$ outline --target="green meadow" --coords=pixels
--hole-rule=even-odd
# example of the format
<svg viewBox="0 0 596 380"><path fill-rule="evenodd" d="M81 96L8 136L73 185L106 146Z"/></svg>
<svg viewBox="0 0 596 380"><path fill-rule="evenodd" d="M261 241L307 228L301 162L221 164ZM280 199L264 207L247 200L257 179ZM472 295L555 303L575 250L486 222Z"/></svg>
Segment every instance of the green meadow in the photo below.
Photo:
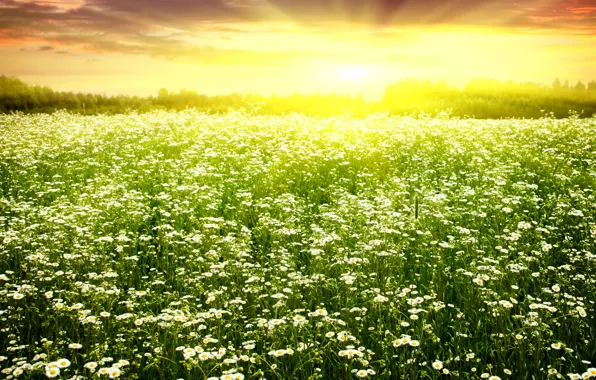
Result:
<svg viewBox="0 0 596 380"><path fill-rule="evenodd" d="M189 111L85 116L68 113L0 115L0 378L9 379L350 379L575 379L596 377L596 117L485 120L438 117L397 117L377 113L360 118L257 115L235 112L220 115Z"/></svg>

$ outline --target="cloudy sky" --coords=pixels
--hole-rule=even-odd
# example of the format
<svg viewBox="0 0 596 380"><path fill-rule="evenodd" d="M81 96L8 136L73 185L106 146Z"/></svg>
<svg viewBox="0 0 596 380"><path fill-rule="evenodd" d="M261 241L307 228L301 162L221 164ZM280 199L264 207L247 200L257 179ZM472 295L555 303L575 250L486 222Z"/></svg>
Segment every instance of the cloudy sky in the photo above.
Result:
<svg viewBox="0 0 596 380"><path fill-rule="evenodd" d="M54 89L104 93L151 94L161 87L194 89L208 94L238 92L283 93L325 91L362 93L371 97L379 95L386 83L405 77L443 79L459 85L474 77L552 82L556 76L571 81L596 79L596 0L168 0L0 0L0 74L14 75L36 84L51 85Z"/></svg>

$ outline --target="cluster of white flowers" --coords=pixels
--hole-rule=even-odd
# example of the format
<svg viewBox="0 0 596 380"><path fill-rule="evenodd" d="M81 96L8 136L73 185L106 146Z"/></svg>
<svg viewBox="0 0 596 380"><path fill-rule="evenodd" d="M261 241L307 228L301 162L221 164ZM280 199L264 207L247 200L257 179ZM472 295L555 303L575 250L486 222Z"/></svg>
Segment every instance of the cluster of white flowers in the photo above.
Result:
<svg viewBox="0 0 596 380"><path fill-rule="evenodd" d="M387 116L311 118L303 115L259 116L236 113L212 115L190 111L86 117L68 114L0 115L0 373L7 378L203 378L214 379L370 377L398 378L453 377L490 379L594 377L596 266L596 119L485 120ZM520 357L528 359L518 371Z"/></svg>

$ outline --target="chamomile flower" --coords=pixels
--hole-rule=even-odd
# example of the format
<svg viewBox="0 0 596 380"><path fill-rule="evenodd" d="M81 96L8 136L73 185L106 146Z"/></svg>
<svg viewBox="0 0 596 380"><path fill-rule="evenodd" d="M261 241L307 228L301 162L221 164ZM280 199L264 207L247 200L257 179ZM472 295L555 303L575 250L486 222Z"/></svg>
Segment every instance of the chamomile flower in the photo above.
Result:
<svg viewBox="0 0 596 380"><path fill-rule="evenodd" d="M56 366L57 367L51 367L47 366L46 369L45 373L48 378L52 378L56 377L60 375L60 368Z"/></svg>
<svg viewBox="0 0 596 380"><path fill-rule="evenodd" d="M84 367L90 370L95 370L98 366L97 362L93 362L93 361L85 364Z"/></svg>
<svg viewBox="0 0 596 380"><path fill-rule="evenodd" d="M56 361L57 364L59 368L66 368L70 366L71 362L67 359L63 358Z"/></svg>
<svg viewBox="0 0 596 380"><path fill-rule="evenodd" d="M120 376L121 372L122 371L118 368L114 367L110 367L108 370L109 377L112 378L116 378Z"/></svg>

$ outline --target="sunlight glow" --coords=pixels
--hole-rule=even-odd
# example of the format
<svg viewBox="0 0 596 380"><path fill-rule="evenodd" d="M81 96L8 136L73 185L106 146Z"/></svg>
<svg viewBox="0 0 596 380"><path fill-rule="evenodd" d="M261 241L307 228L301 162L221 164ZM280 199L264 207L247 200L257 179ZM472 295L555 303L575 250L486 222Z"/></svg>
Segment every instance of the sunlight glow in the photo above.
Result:
<svg viewBox="0 0 596 380"><path fill-rule="evenodd" d="M362 80L368 77L370 73L368 69L364 67L352 66L346 66L348 67L343 67L338 70L338 74L342 79L347 80L353 81Z"/></svg>

